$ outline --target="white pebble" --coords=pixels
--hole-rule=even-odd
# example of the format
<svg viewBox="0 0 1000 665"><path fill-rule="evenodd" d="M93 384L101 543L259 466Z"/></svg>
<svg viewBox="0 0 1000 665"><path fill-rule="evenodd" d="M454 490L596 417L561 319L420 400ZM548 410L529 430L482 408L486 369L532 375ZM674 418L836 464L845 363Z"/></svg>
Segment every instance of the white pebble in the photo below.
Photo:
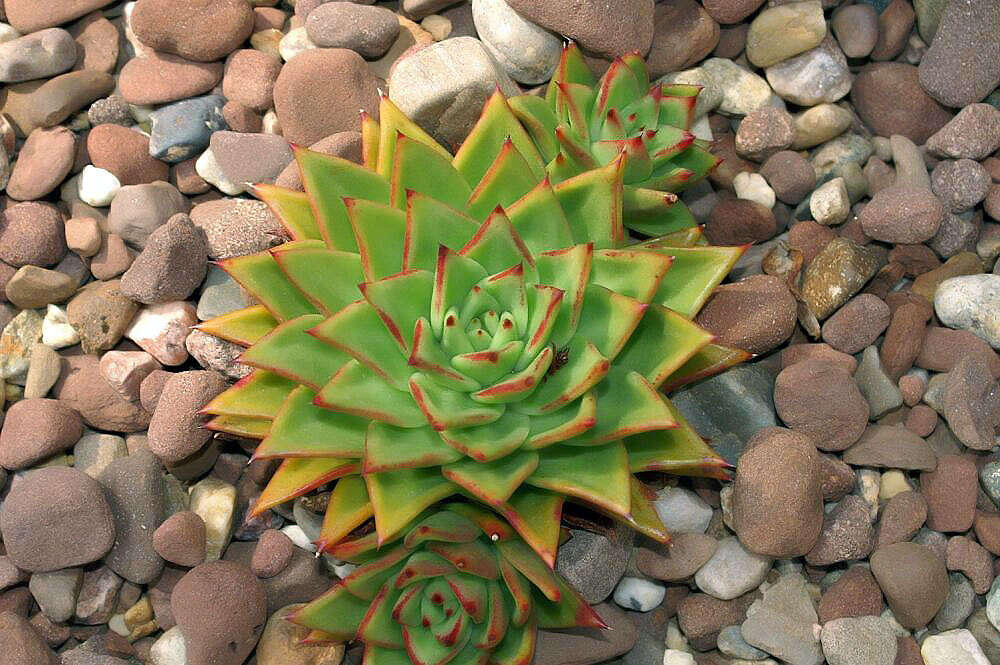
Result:
<svg viewBox="0 0 1000 665"><path fill-rule="evenodd" d="M280 122L274 109L269 109L264 115L262 119L262 133L268 134L277 135L282 133Z"/></svg>
<svg viewBox="0 0 1000 665"><path fill-rule="evenodd" d="M760 174L742 171L734 177L733 186L735 192L738 198L754 201L770 209L774 207L776 200L776 196L773 190L766 181Z"/></svg>
<svg viewBox="0 0 1000 665"><path fill-rule="evenodd" d="M317 549L314 543L311 542L309 538L300 526L294 524L282 527L281 531L292 540L293 544L300 548L314 553Z"/></svg>
<svg viewBox="0 0 1000 665"><path fill-rule="evenodd" d="M687 639L683 632L680 630L677 618L673 617L668 621L665 643L668 649L687 652L691 652L691 648Z"/></svg>
<svg viewBox="0 0 1000 665"><path fill-rule="evenodd" d="M80 336L69 322L66 312L55 305L49 304L42 325L42 343L53 349L59 349L77 344L80 340Z"/></svg>
<svg viewBox="0 0 1000 665"><path fill-rule="evenodd" d="M78 177L78 195L81 200L89 205L96 207L102 207L109 206L122 185L117 177L109 171L90 165L86 165Z"/></svg>
<svg viewBox="0 0 1000 665"><path fill-rule="evenodd" d="M109 629L123 637L127 637L131 632L125 622L124 614L114 614L108 622Z"/></svg>
<svg viewBox="0 0 1000 665"><path fill-rule="evenodd" d="M150 648L150 665L187 665L185 638L178 627L174 626L162 634Z"/></svg>
<svg viewBox="0 0 1000 665"><path fill-rule="evenodd" d="M663 665L696 665L696 662L691 654L684 651L675 650L671 649L667 649L664 653L663 661Z"/></svg>
<svg viewBox="0 0 1000 665"><path fill-rule="evenodd" d="M986 657L973 634L968 629L957 629L926 637L921 647L921 655L926 665L989 665L990 661Z"/></svg>
<svg viewBox="0 0 1000 665"><path fill-rule="evenodd" d="M837 177L825 183L813 191L810 200L810 212L814 220L819 223L828 226L837 225L846 220L850 211L850 201L844 177Z"/></svg>
<svg viewBox="0 0 1000 665"><path fill-rule="evenodd" d="M245 191L245 185L234 183L226 178L222 168L218 163L211 149L206 149L197 160L195 164L196 173L200 176L207 182L211 184L224 193L231 196L235 196Z"/></svg>
<svg viewBox="0 0 1000 665"><path fill-rule="evenodd" d="M635 611L646 612L653 610L661 604L665 596L666 590L665 586L661 583L640 578L626 576L621 579L615 588L613 596L615 602L623 608Z"/></svg>
<svg viewBox="0 0 1000 665"><path fill-rule="evenodd" d="M703 499L693 492L682 488L672 487L666 487L658 492L654 504L657 514L668 531L675 532L704 533L707 529L712 517L712 509Z"/></svg>
<svg viewBox="0 0 1000 665"><path fill-rule="evenodd" d="M206 561L218 560L230 541L236 505L236 488L232 485L216 478L209 477L200 481L190 489L189 510L199 515L206 524Z"/></svg>
<svg viewBox="0 0 1000 665"><path fill-rule="evenodd" d="M700 590L720 600L731 600L760 586L771 567L772 559L748 551L734 535L721 540L714 554L695 575L695 582Z"/></svg>
<svg viewBox="0 0 1000 665"><path fill-rule="evenodd" d="M0 43L4 43L18 38L22 35L17 30L7 23L0 23Z"/></svg>
<svg viewBox="0 0 1000 665"><path fill-rule="evenodd" d="M308 37L305 26L291 29L279 42L279 52L282 59L287 62L300 53L312 49L319 48Z"/></svg>

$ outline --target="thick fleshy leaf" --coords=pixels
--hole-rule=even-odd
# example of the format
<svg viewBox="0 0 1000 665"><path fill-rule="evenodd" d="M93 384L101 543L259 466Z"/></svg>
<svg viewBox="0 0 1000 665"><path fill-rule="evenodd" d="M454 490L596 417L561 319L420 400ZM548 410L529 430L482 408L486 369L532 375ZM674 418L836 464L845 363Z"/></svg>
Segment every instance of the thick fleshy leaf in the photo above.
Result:
<svg viewBox="0 0 1000 665"><path fill-rule="evenodd" d="M577 404L571 404L551 412L531 417L531 430L524 447L530 449L542 448L575 437L579 436L596 425L597 409L597 402L596 393L592 390L587 392L577 400Z"/></svg>
<svg viewBox="0 0 1000 665"><path fill-rule="evenodd" d="M447 510L443 510L429 516L417 524L405 537L404 543L407 547L412 548L429 541L456 542L470 542L481 536L481 530L475 523L458 513Z"/></svg>
<svg viewBox="0 0 1000 665"><path fill-rule="evenodd" d="M314 404L315 393L304 386L298 386L289 395L276 414L267 436L255 451L254 458L293 457L325 457L349 459L359 459L364 453L365 433L369 422L362 418L320 408Z"/></svg>
<svg viewBox="0 0 1000 665"><path fill-rule="evenodd" d="M260 419L235 416L215 416L205 424L205 428L212 431L227 433L242 438L259 439L266 437L271 427L272 421L267 419Z"/></svg>
<svg viewBox="0 0 1000 665"><path fill-rule="evenodd" d="M538 150L542 158L546 163L552 160L558 152L559 148L558 144L554 137L557 120L548 103L542 98L532 95L519 95L508 100L509 107L530 136Z"/></svg>
<svg viewBox="0 0 1000 665"><path fill-rule="evenodd" d="M629 474L627 466L627 454L625 446L619 441L585 448L567 446L560 444L548 447L540 451L539 465L533 474L526 480L528 484L577 498L620 515L629 514Z"/></svg>
<svg viewBox="0 0 1000 665"><path fill-rule="evenodd" d="M481 540L476 540L467 542L435 542L427 544L427 549L450 561L459 570L483 579L494 580L498 578L500 573L495 552Z"/></svg>
<svg viewBox="0 0 1000 665"><path fill-rule="evenodd" d="M392 174L398 139L401 135L430 147L442 157L450 160L450 155L446 149L442 147L425 131L403 113L387 96L383 95L380 102L379 115L380 131L378 145L378 161L375 171L388 180Z"/></svg>
<svg viewBox="0 0 1000 665"><path fill-rule="evenodd" d="M591 283L605 288L611 291L637 300L643 303L649 303L655 295L659 285L672 264L672 260L668 255L634 249L605 249L594 252L592 268L590 275Z"/></svg>
<svg viewBox="0 0 1000 665"><path fill-rule="evenodd" d="M398 273L380 280L361 284L361 290L366 300L375 308L389 332L399 345L401 351L408 356L416 323L426 312L432 296L434 280L432 273L420 269Z"/></svg>
<svg viewBox="0 0 1000 665"><path fill-rule="evenodd" d="M511 626L498 647L491 653L490 660L497 665L529 665L532 661L534 655L537 636L535 623L531 621L523 626Z"/></svg>
<svg viewBox="0 0 1000 665"><path fill-rule="evenodd" d="M390 384L366 366L354 360L349 360L318 393L314 402L319 406L344 413L403 427L420 427L426 422L423 413L417 405L410 393L394 389Z"/></svg>
<svg viewBox="0 0 1000 665"><path fill-rule="evenodd" d="M293 617L294 623L310 628L317 628L329 633L338 643L353 640L369 606L369 602L350 593L342 583L337 583L327 592L295 613Z"/></svg>
<svg viewBox="0 0 1000 665"><path fill-rule="evenodd" d="M252 345L274 329L278 325L278 321L262 305L254 305L243 309L236 310L201 323L196 328L206 333L245 347Z"/></svg>
<svg viewBox="0 0 1000 665"><path fill-rule="evenodd" d="M512 140L506 139L492 164L469 196L467 205L470 215L479 220L486 219L498 206L507 207L531 191L543 175L534 173L523 155L516 149Z"/></svg>
<svg viewBox="0 0 1000 665"><path fill-rule="evenodd" d="M462 459L462 454L444 442L438 432L430 427L401 428L378 422L372 422L368 429L364 450L364 473L371 473L401 469L409 469L429 467L438 467Z"/></svg>
<svg viewBox="0 0 1000 665"><path fill-rule="evenodd" d="M359 297L357 286L364 279L359 255L354 253L327 249L320 241L313 240L301 242L291 242L270 250L285 276L297 287L310 302L327 315L335 313Z"/></svg>
<svg viewBox="0 0 1000 665"><path fill-rule="evenodd" d="M573 244L573 236L568 222L560 204L547 178L525 195L513 203L505 207L505 211L513 226L531 252L536 255L541 252L569 246Z"/></svg>
<svg viewBox="0 0 1000 665"><path fill-rule="evenodd" d="M344 539L349 533L373 516L373 511L364 480L359 476L351 475L340 479L331 493L317 545L322 550Z"/></svg>
<svg viewBox="0 0 1000 665"><path fill-rule="evenodd" d="M417 516L432 504L450 496L458 490L456 486L442 476L438 468L428 469L407 469L367 474L365 478L374 510L378 536L381 543L387 542L401 531Z"/></svg>
<svg viewBox="0 0 1000 665"><path fill-rule="evenodd" d="M625 440L630 469L634 472L655 471L726 479L727 463L705 443L684 418L673 404L665 400L678 427L672 429L642 433Z"/></svg>
<svg viewBox="0 0 1000 665"><path fill-rule="evenodd" d="M564 499L562 495L539 488L523 485L513 494L501 512L532 550L542 557L550 567L554 567L560 532L560 523Z"/></svg>
<svg viewBox="0 0 1000 665"><path fill-rule="evenodd" d="M551 366L555 355L550 345L536 355L530 364L522 370L510 375L506 378L472 394L472 398L479 402L490 404L510 403L521 400L535 390L545 378L546 374Z"/></svg>
<svg viewBox="0 0 1000 665"><path fill-rule="evenodd" d="M626 186L624 190L623 207L625 223L632 230L645 235L657 237L679 230L696 226L696 221L687 206L672 193L630 186Z"/></svg>
<svg viewBox="0 0 1000 665"><path fill-rule="evenodd" d="M398 593L393 591L390 586L384 586L372 602L358 630L358 638L369 644L390 649L402 649L404 645L401 626L393 619L392 612Z"/></svg>
<svg viewBox="0 0 1000 665"><path fill-rule="evenodd" d="M575 339L583 339L593 344L602 355L610 360L615 358L624 346L641 320L648 307L645 303L595 284L588 284L585 288L585 296Z"/></svg>
<svg viewBox="0 0 1000 665"><path fill-rule="evenodd" d="M660 386L663 391L669 392L689 383L715 375L733 366L741 363L751 358L752 354L742 350L735 349L712 343L705 346L666 379L664 383Z"/></svg>
<svg viewBox="0 0 1000 665"><path fill-rule="evenodd" d="M310 199L306 193L267 184L258 184L253 186L252 191L255 196L266 203L278 219L292 240L322 240L322 236L312 211Z"/></svg>
<svg viewBox="0 0 1000 665"><path fill-rule="evenodd" d="M460 254L474 260L490 274L498 274L522 262L530 266L534 264L533 258L523 241L514 229L510 221L501 209L497 209L488 218L469 242L461 249Z"/></svg>
<svg viewBox="0 0 1000 665"><path fill-rule="evenodd" d="M561 595L558 602L551 602L536 590L534 605L538 627L546 629L556 629L580 627L597 628L608 628L608 626L579 593L562 579L557 577Z"/></svg>
<svg viewBox="0 0 1000 665"><path fill-rule="evenodd" d="M729 272L747 247L722 247L658 248L654 245L647 245L648 248L673 257L673 263L667 277L662 281L653 301L677 312L691 319L699 311L715 288Z"/></svg>
<svg viewBox="0 0 1000 665"><path fill-rule="evenodd" d="M344 202L345 197L385 204L390 202L389 184L386 179L373 172L346 159L304 149L297 148L295 154L302 176L303 187L310 198L315 219L323 238L331 249L353 252L358 249Z"/></svg>
<svg viewBox="0 0 1000 665"><path fill-rule="evenodd" d="M596 386L597 409L595 426L578 437L566 441L566 445L596 445L642 432L676 427L676 423L664 399L650 383L638 373L617 365L601 383Z"/></svg>
<svg viewBox="0 0 1000 665"><path fill-rule="evenodd" d="M464 207L472 191L463 177L452 165L450 156L442 154L433 148L422 142L400 136L397 140L396 151L391 178L391 204L402 211L406 209L408 191L417 191L453 208L460 209Z"/></svg>
<svg viewBox="0 0 1000 665"><path fill-rule="evenodd" d="M682 316L664 307L655 304L650 306L623 349L616 359L616 366L638 372L655 387L660 385L692 357L712 341L713 335Z"/></svg>
<svg viewBox="0 0 1000 665"><path fill-rule="evenodd" d="M623 187L621 176L622 162L618 159L604 167L592 170L558 184L554 191L566 215L575 241L579 243L592 242L595 248L600 249L620 246L624 238L621 210Z"/></svg>
<svg viewBox="0 0 1000 665"><path fill-rule="evenodd" d="M481 117L456 153L454 160L454 166L465 178L470 187L474 187L481 182L491 166L496 155L500 152L509 139L521 156L536 181L541 180L545 174L545 163L538 153L532 140L510 108L504 95L498 88L484 106Z"/></svg>
<svg viewBox="0 0 1000 665"><path fill-rule="evenodd" d="M533 415L540 415L562 407L576 399L602 380L610 369L612 363L591 343L577 336L565 351L559 350L561 366L547 375L544 382L526 400L510 405L519 411Z"/></svg>
<svg viewBox="0 0 1000 665"><path fill-rule="evenodd" d="M316 309L284 274L270 253L265 251L259 253L223 260L219 264L229 275L249 292L266 308L271 315L279 321L285 321L302 315L319 313Z"/></svg>
<svg viewBox="0 0 1000 665"><path fill-rule="evenodd" d="M347 218L354 235L361 260L362 270L367 281L374 281L398 273L402 267L402 258L406 225L405 213L386 204L378 203L366 200L349 198L344 200Z"/></svg>
<svg viewBox="0 0 1000 665"><path fill-rule="evenodd" d="M358 473L361 466L354 460L326 458L287 458L280 465L259 497L254 505L253 514L259 514L272 507L298 497L326 483L346 475Z"/></svg>
<svg viewBox="0 0 1000 665"><path fill-rule="evenodd" d="M457 252L471 239L478 229L476 220L457 209L423 194L411 191L408 193L406 213L407 222L404 248L403 269L408 270L416 269L432 271L436 269L441 245Z"/></svg>
<svg viewBox="0 0 1000 665"><path fill-rule="evenodd" d="M206 414L271 419L275 417L291 392L297 387L296 383L272 372L256 370L213 399L200 412Z"/></svg>
<svg viewBox="0 0 1000 665"><path fill-rule="evenodd" d="M410 391L416 404L432 427L440 431L457 428L464 428L491 423L501 417L504 412L504 407L484 404L474 401L467 395L442 387L425 374L418 372L413 374L410 380Z"/></svg>
<svg viewBox="0 0 1000 665"><path fill-rule="evenodd" d="M524 451L508 455L491 462L482 463L472 459L466 459L444 466L443 473L445 477L488 504L498 506L508 500L513 493L538 466L538 454L530 451Z"/></svg>
<svg viewBox="0 0 1000 665"><path fill-rule="evenodd" d="M303 315L285 322L244 352L240 358L243 363L272 372L318 391L349 361L349 356L330 347L306 332L324 320L321 315Z"/></svg>

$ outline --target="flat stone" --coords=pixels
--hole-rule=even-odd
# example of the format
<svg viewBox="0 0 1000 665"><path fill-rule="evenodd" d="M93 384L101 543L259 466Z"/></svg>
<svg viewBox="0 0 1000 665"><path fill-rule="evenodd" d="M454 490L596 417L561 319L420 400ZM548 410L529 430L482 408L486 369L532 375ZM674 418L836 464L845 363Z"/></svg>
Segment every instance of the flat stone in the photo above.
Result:
<svg viewBox="0 0 1000 665"><path fill-rule="evenodd" d="M112 3L113 0L68 0L51 7L40 6L31 0L10 0L5 2L5 11L9 22L19 33L26 34L46 28L59 25L73 20Z"/></svg>
<svg viewBox="0 0 1000 665"><path fill-rule="evenodd" d="M545 3L538 3L531 0L508 0L508 4L526 19L542 27L575 41L584 49L598 56L609 60L634 51L645 53L649 50L653 37L654 6L645 0L629 0L610 6L597 0L586 0L580 3L561 0Z"/></svg>
<svg viewBox="0 0 1000 665"><path fill-rule="evenodd" d="M806 2L795 2L765 9L752 21L747 37L746 53L749 61L758 67L765 68L783 61L818 45L826 34L826 26L820 1L815 0Z"/></svg>
<svg viewBox="0 0 1000 665"><path fill-rule="evenodd" d="M113 460L97 479L105 489L116 525L116 538L114 546L104 559L105 564L124 579L137 584L150 583L163 569L163 561L153 548L153 535L155 530L166 517L162 467L153 455L147 452L143 452Z"/></svg>
<svg viewBox="0 0 1000 665"><path fill-rule="evenodd" d="M958 629L927 637L922 644L920 653L925 665L986 665L990 662L972 633L964 629Z"/></svg>
<svg viewBox="0 0 1000 665"><path fill-rule="evenodd" d="M42 638L34 629L27 619L9 611L0 613L0 647L3 651L5 659L12 665L56 665L61 662L59 656L44 642Z"/></svg>
<svg viewBox="0 0 1000 665"><path fill-rule="evenodd" d="M32 595L44 615L53 622L65 622L72 618L76 609L77 596L81 588L83 577L83 571L79 568L65 568L49 572L39 572L32 574L28 584Z"/></svg>
<svg viewBox="0 0 1000 665"><path fill-rule="evenodd" d="M876 134L887 137L900 133L918 144L922 144L948 122L952 117L950 112L924 91L919 82L917 67L897 62L882 62L865 65L858 74L851 89L851 100L859 116Z"/></svg>
<svg viewBox="0 0 1000 665"><path fill-rule="evenodd" d="M844 453L844 461L855 466L865 466L879 468L893 468L915 470L933 470L938 462L934 453L925 441L902 426L869 425L859 440Z"/></svg>
<svg viewBox="0 0 1000 665"><path fill-rule="evenodd" d="M770 104L772 92L764 78L732 61L724 58L710 58L701 64L702 70L710 77L713 87L722 91L722 100L718 107L719 112L730 115L744 115Z"/></svg>
<svg viewBox="0 0 1000 665"><path fill-rule="evenodd" d="M847 569L823 593L818 606L819 622L824 624L845 617L876 616L881 614L883 606L881 590L868 568L862 565L854 565Z"/></svg>
<svg viewBox="0 0 1000 665"><path fill-rule="evenodd" d="M951 120L927 141L927 149L936 156L945 158L982 160L1000 147L1000 110L989 104L983 103L974 103L966 106Z"/></svg>
<svg viewBox="0 0 1000 665"><path fill-rule="evenodd" d="M76 150L76 142L74 134L64 127L37 128L30 133L19 153L6 187L7 194L12 198L24 201L43 198L58 187L69 173L72 167Z"/></svg>
<svg viewBox="0 0 1000 665"><path fill-rule="evenodd" d="M114 78L103 72L83 70L62 74L47 80L31 81L12 85L7 88L7 94L0 109L8 118L20 136L27 136L35 129L56 126L94 101L107 96L114 88Z"/></svg>
<svg viewBox="0 0 1000 665"><path fill-rule="evenodd" d="M220 59L233 51L250 36L255 21L252 7L239 0L181 0L165 5L154 0L140 0L134 7L131 16L131 26L139 40L153 49L199 61L208 62Z"/></svg>
<svg viewBox="0 0 1000 665"><path fill-rule="evenodd" d="M99 359L91 354L63 357L63 368L59 379L53 388L53 395L80 413L85 423L92 428L114 432L135 432L145 430L148 425L150 417L139 402L126 398L102 376Z"/></svg>
<svg viewBox="0 0 1000 665"><path fill-rule="evenodd" d="M825 624L821 636L823 652L830 665L894 665L897 649L897 638L889 624L879 617L852 617L836 619Z"/></svg>
<svg viewBox="0 0 1000 665"><path fill-rule="evenodd" d="M193 224L187 215L180 213L170 218L167 223L153 231L147 239L143 250L122 277L121 286L123 294L138 302L150 304L186 299L203 282L207 268L208 243L204 232Z"/></svg>
<svg viewBox="0 0 1000 665"><path fill-rule="evenodd" d="M698 571L695 576L695 582L702 591L722 600L731 600L757 588L763 580L771 566L772 558L756 554L745 549L736 537L729 537L720 541L716 550L708 561Z"/></svg>
<svg viewBox="0 0 1000 665"><path fill-rule="evenodd" d="M696 533L672 534L671 544L667 545L649 543L637 548L636 565L643 574L665 581L682 581L693 575L711 558L718 546L718 542L710 536Z"/></svg>
<svg viewBox="0 0 1000 665"><path fill-rule="evenodd" d="M926 501L920 493L908 490L891 497L881 510L876 537L876 548L882 548L895 543L908 541L913 538L924 524L927 516L927 506Z"/></svg>
<svg viewBox="0 0 1000 665"><path fill-rule="evenodd" d="M746 620L741 627L744 638L748 643L792 665L818 665L824 660L818 635L814 627L818 619L807 589L805 580L799 573L790 573L783 576L773 585L764 591L763 597L751 606Z"/></svg>
<svg viewBox="0 0 1000 665"><path fill-rule="evenodd" d="M572 538L562 545L556 568L557 572L579 591L587 602L592 604L602 602L610 596L626 568L627 554L631 548L634 536L632 531L626 528L617 528L610 537L581 530L571 530Z"/></svg>
<svg viewBox="0 0 1000 665"><path fill-rule="evenodd" d="M150 51L141 56L129 60L122 69L119 76L119 92L129 104L145 105L170 103L203 94L211 90L222 80L223 64L216 62L195 62L175 55Z"/></svg>
<svg viewBox="0 0 1000 665"><path fill-rule="evenodd" d="M872 572L878 581L895 617L904 628L916 629L926 625L934 616L943 604L949 588L947 572L941 560L926 546L911 542L901 542L876 550L871 557ZM918 585L914 580L921 580Z"/></svg>
<svg viewBox="0 0 1000 665"><path fill-rule="evenodd" d="M779 373L775 383L775 405L778 415L791 429L808 435L819 449L829 451L838 451L846 449L856 442L864 432L869 416L868 404L849 374L840 367L817 360L802 361L786 368Z"/></svg>
<svg viewBox="0 0 1000 665"><path fill-rule="evenodd" d="M204 230L208 241L209 257L216 260L240 256L264 250L281 242L282 227L264 202L246 199L219 199L198 204L191 211L190 216L195 225ZM210 283L206 279L206 286Z"/></svg>

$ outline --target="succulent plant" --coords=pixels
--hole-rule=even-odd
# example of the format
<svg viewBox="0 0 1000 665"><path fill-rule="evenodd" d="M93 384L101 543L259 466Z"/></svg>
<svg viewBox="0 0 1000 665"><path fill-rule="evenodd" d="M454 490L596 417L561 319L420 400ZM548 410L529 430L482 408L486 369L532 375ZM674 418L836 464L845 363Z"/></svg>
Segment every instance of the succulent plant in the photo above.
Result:
<svg viewBox="0 0 1000 665"><path fill-rule="evenodd" d="M545 97L526 95L510 98L510 106L530 135L546 164L546 171L554 183L615 161L623 151L628 157L623 175L627 190L640 188L676 192L706 176L719 162L690 131L700 86L683 84L651 84L644 60L636 53L614 60L601 79L597 81L576 45L571 43L564 48L559 65L548 86ZM632 191L626 198L626 210L651 195Z"/></svg>
<svg viewBox="0 0 1000 665"><path fill-rule="evenodd" d="M256 369L205 407L210 429L261 439L255 457L284 459L257 503L258 512L337 480L318 544L327 550L372 517L378 543L389 543L429 507L455 494L471 498L499 513L550 566L554 563L564 499L583 503L662 541L668 537L636 472L657 471L720 476L727 465L698 437L660 391L737 363L746 354L712 344L712 336L690 320L742 253L742 248L704 246L700 228L675 218L664 201L645 208L644 226L664 233L640 244L630 241L623 225L624 175L631 157L624 156L553 185L545 173L545 162L499 91L486 104L481 119L454 157L383 97L378 120L362 115L363 165L296 147L305 193L260 185L254 192L276 212L291 240L268 251L222 261L222 267L261 303L201 324L201 330L247 347L240 360Z"/></svg>
<svg viewBox="0 0 1000 665"><path fill-rule="evenodd" d="M333 555L362 564L294 616L293 621L314 630L306 639L315 642L364 641L364 665L485 665L528 665L534 655L537 628L606 627L600 618L576 591L557 574L500 518L467 503L451 503L418 518L393 540L378 547L376 533L346 540L332 549ZM364 484L354 476L343 483Z"/></svg>

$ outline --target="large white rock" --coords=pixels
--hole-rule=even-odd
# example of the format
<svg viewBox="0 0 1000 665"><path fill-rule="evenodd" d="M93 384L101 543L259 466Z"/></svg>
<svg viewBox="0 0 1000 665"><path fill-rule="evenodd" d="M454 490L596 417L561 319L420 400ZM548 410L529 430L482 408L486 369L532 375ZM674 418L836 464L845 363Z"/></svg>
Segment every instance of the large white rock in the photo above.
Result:
<svg viewBox="0 0 1000 665"><path fill-rule="evenodd" d="M986 657L972 633L965 629L957 629L927 637L921 647L921 655L926 665L989 665L990 661Z"/></svg>
<svg viewBox="0 0 1000 665"><path fill-rule="evenodd" d="M1000 274L978 274L954 277L944 280L937 288L934 298L935 312L942 323L952 328L967 330L988 342L994 349L1000 349Z"/></svg>
<svg viewBox="0 0 1000 665"><path fill-rule="evenodd" d="M506 73L519 82L530 85L538 85L549 80L558 64L562 50L562 40L556 35L525 19L511 8L504 0L472 0L472 13L478 36Z"/></svg>

